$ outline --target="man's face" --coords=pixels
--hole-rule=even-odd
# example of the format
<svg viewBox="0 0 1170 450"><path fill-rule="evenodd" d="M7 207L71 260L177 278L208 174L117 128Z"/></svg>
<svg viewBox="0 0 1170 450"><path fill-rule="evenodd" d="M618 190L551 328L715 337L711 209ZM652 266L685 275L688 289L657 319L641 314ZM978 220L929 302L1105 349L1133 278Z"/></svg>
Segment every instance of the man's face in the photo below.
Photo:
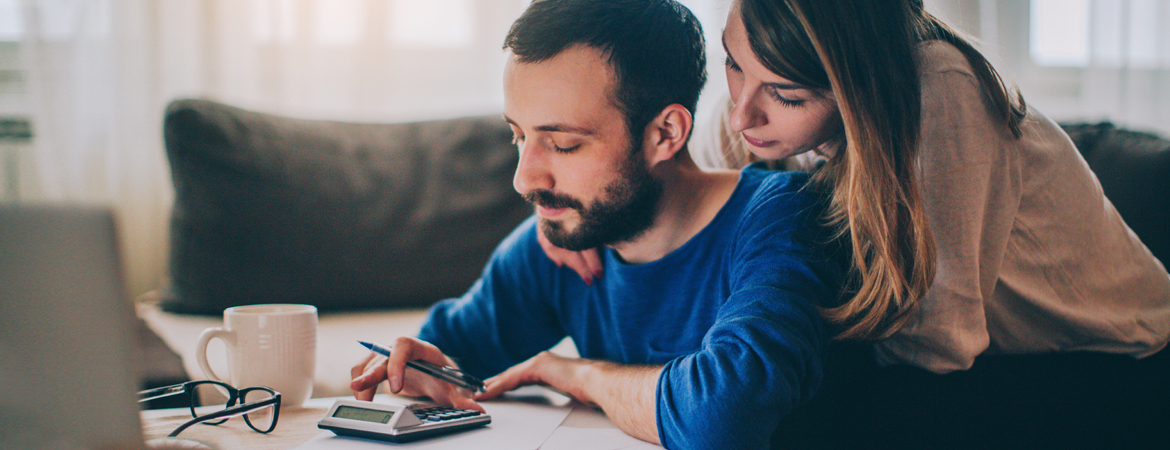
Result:
<svg viewBox="0 0 1170 450"><path fill-rule="evenodd" d="M627 132L623 114L611 102L613 71L600 51L588 46L575 46L550 59L537 63L519 63L514 55L510 58L505 71L505 117L511 126L521 156L514 179L514 188L536 207L541 230L553 245L572 250L580 250L629 241L651 226L657 213L663 185L649 171L643 152L641 136L633 140Z"/></svg>

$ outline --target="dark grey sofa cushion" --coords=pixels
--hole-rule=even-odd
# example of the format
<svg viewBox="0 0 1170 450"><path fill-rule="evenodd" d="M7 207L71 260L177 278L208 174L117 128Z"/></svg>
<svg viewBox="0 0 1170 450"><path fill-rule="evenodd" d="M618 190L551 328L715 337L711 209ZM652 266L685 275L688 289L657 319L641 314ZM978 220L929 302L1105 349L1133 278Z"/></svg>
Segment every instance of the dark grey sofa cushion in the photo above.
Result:
<svg viewBox="0 0 1170 450"><path fill-rule="evenodd" d="M166 311L217 315L229 306L272 302L313 304L323 311L427 305L439 299L463 294L479 275L491 251L532 210L510 186L517 158L508 127L498 115L402 124L363 124L295 119L253 112L205 100L184 99L173 102L166 111L164 133L176 194L171 227L171 288L161 304Z"/></svg>
<svg viewBox="0 0 1170 450"><path fill-rule="evenodd" d="M1115 206L1121 216L1142 241L1163 264L1170 264L1170 141L1154 134L1117 128L1110 122L1096 123L1062 123L1061 125L1068 133L1098 179L1106 196Z"/></svg>

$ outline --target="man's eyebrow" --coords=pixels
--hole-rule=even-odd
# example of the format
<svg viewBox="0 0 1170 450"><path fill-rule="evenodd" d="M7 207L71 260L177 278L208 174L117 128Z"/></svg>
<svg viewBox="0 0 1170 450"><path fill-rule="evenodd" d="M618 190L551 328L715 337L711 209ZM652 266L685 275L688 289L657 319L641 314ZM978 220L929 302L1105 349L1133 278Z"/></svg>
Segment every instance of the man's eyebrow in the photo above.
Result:
<svg viewBox="0 0 1170 450"><path fill-rule="evenodd" d="M557 123L552 124L548 124L535 127L535 131L568 133L591 137L597 135L596 131L590 128ZM504 115L505 121L511 125L519 127L517 123L506 115Z"/></svg>

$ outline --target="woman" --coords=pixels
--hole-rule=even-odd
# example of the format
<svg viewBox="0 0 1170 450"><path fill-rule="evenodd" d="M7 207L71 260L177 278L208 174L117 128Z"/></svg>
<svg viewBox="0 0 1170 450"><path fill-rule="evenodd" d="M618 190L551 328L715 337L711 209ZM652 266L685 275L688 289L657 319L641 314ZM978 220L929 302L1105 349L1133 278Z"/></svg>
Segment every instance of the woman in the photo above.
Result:
<svg viewBox="0 0 1170 450"><path fill-rule="evenodd" d="M828 221L853 243L854 295L841 306L825 310L825 317L842 325L841 338L874 341L874 355L881 364L918 367L874 383L896 383L874 388L884 403L900 396L936 396L941 404L994 392L1009 400L1002 383L1023 383L1016 374L1050 374L1058 378L1013 386L1030 392L1051 383L1113 384L1122 377L1139 384L1165 373L1165 355L1132 362L1159 352L1170 338L1170 276L1119 217L1062 129L1006 89L993 67L968 41L926 12L919 0L737 0L723 32L731 106L726 125L756 158L770 160L819 154L824 160L813 179L834 193ZM554 259L593 272L596 264L581 264L590 257L546 249ZM1097 383L1059 376L1106 367ZM975 368L969 372L941 378L924 372L945 373ZM925 406L921 418L933 417ZM1047 355L1018 358L1001 355ZM731 160L746 159L732 151Z"/></svg>

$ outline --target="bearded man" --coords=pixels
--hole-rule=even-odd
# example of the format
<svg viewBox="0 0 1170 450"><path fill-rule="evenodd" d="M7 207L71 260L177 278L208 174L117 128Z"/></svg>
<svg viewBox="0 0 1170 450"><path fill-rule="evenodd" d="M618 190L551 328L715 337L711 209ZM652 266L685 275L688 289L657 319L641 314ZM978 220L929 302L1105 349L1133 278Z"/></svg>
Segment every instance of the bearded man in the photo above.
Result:
<svg viewBox="0 0 1170 450"><path fill-rule="evenodd" d="M846 254L817 222L824 207L802 175L760 170L706 172L697 167L686 150L698 96L706 78L703 38L698 22L686 8L670 0L545 0L534 2L510 30L504 46L510 53L505 72L505 120L511 125L520 156L514 179L515 189L536 206L536 215L518 227L496 250L480 279L463 297L436 303L418 337L399 338L389 358L373 354L352 369L355 398L369 400L384 380L395 393L427 397L450 406L483 410L478 403L525 384L544 384L602 409L625 433L670 448L769 448L781 419L813 396L821 382L825 347L832 332L817 310L837 300L847 270ZM559 247L570 249L603 248L606 275L589 283L548 259L538 243L538 232ZM486 379L486 393L476 394L405 368L410 359L454 367ZM570 336L582 357L569 359L545 351Z"/></svg>

